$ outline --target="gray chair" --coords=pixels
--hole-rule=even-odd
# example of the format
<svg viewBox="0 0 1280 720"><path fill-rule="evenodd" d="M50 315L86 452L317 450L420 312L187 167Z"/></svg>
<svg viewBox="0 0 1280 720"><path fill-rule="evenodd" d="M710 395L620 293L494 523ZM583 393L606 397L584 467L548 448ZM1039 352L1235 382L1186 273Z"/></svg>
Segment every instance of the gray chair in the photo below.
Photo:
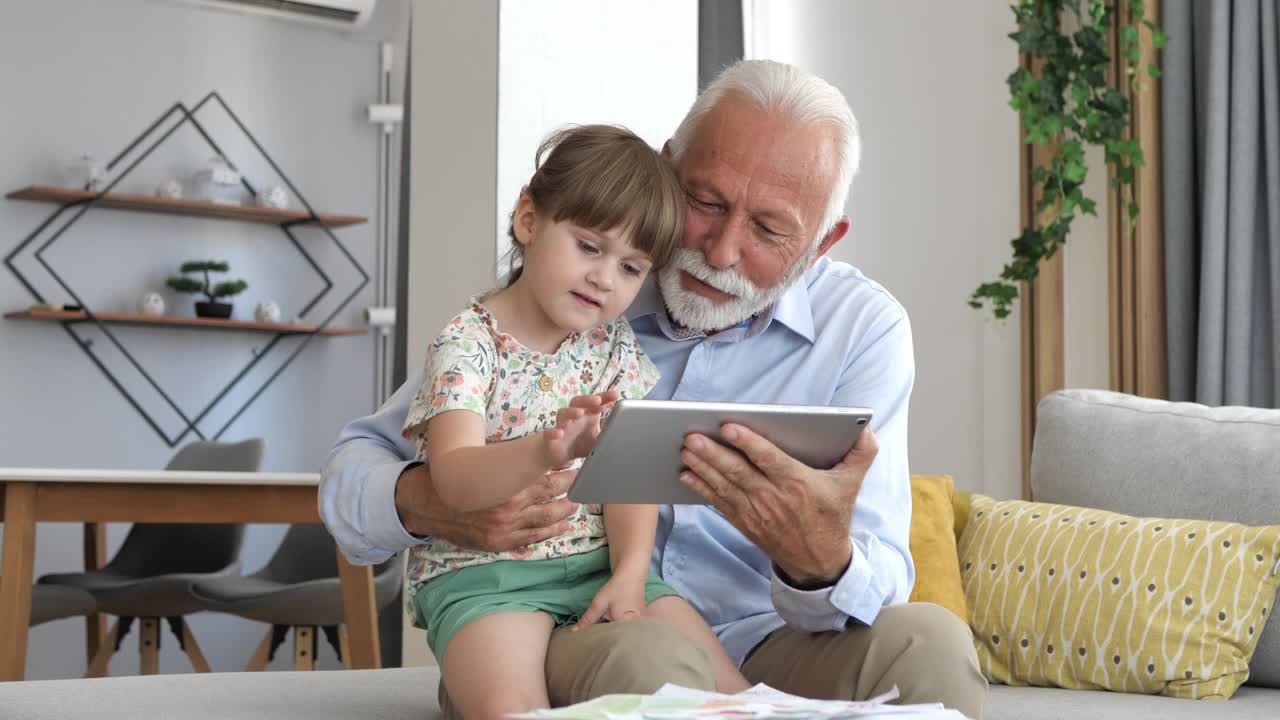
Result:
<svg viewBox="0 0 1280 720"><path fill-rule="evenodd" d="M245 526L228 524L137 524L133 526L120 549L105 567L91 572L45 575L38 580L41 584L79 588L93 594L99 612L118 616L97 656L90 662L89 677L105 676L109 662L136 618L141 620L139 643L142 675L158 673L159 619L166 618L174 635L197 671L208 672L210 668L183 617L201 609L188 590L194 582L238 573ZM259 470L266 445L260 438L236 443L194 442L181 448L165 467L169 470L251 472Z"/></svg>
<svg viewBox="0 0 1280 720"><path fill-rule="evenodd" d="M93 596L84 590L74 587L36 584L32 589L31 609L29 625L34 626L64 618L91 615L97 613L97 605Z"/></svg>
<svg viewBox="0 0 1280 720"><path fill-rule="evenodd" d="M228 613L272 625L245 669L249 671L263 670L292 628L294 634L296 670L313 670L318 647L316 629L321 631L344 663L348 662L342 596L334 541L322 525L297 524L290 527L280 545L265 567L252 575L204 580L191 585L191 596L206 610ZM375 607L380 610L395 600L402 584L403 573L399 555L373 568Z"/></svg>

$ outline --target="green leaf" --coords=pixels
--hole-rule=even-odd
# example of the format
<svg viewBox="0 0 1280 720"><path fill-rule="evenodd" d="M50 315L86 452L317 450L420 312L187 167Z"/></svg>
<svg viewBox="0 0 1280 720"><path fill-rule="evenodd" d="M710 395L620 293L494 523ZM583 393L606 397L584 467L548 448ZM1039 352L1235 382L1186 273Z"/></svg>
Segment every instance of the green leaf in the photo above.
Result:
<svg viewBox="0 0 1280 720"><path fill-rule="evenodd" d="M213 298L217 298L233 296L242 292L248 288L248 284L242 280L236 280L217 283L210 294Z"/></svg>
<svg viewBox="0 0 1280 720"><path fill-rule="evenodd" d="M180 272L186 273L191 272L226 272L230 269L228 263L224 261L219 261L210 260L206 261L191 261L183 263L180 268Z"/></svg>
<svg viewBox="0 0 1280 720"><path fill-rule="evenodd" d="M1087 171L1082 159L1073 159L1068 160L1063 170L1063 175L1072 182L1078 183L1084 181Z"/></svg>
<svg viewBox="0 0 1280 720"><path fill-rule="evenodd" d="M1089 87L1082 81L1078 80L1072 84L1072 99L1076 106L1084 106L1087 102L1089 98Z"/></svg>
<svg viewBox="0 0 1280 720"><path fill-rule="evenodd" d="M1154 64L1148 64L1147 69L1149 77L1154 78L1159 78L1162 76L1162 72L1159 66L1153 63Z"/></svg>

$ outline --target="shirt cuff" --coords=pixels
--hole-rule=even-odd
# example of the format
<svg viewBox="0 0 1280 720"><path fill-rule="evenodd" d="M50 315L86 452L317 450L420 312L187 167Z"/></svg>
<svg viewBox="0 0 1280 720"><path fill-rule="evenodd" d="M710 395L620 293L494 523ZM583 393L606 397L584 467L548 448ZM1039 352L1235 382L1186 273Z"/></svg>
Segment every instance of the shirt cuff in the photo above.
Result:
<svg viewBox="0 0 1280 720"><path fill-rule="evenodd" d="M788 623L808 632L837 631L844 630L850 618L868 625L872 624L883 604L877 599L867 597L872 575L870 564L855 544L849 565L834 585L813 590L804 590L793 587L782 579L776 567L772 570L771 593L776 609Z"/></svg>
<svg viewBox="0 0 1280 720"><path fill-rule="evenodd" d="M420 463L413 461L400 463L381 465L373 469L363 497L361 516L364 534L374 546L393 553L424 542L425 538L412 535L403 526L395 506L395 490L399 478L406 468Z"/></svg>

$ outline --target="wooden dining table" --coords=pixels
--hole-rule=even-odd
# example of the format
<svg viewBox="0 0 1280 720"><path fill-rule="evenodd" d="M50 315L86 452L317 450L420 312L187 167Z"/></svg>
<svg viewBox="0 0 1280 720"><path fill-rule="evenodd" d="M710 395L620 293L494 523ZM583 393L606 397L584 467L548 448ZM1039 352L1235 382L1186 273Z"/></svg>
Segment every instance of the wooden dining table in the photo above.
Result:
<svg viewBox="0 0 1280 720"><path fill-rule="evenodd" d="M93 571L105 564L105 522L183 523L320 523L317 505L318 473L166 471L0 467L0 519L3 523L3 545L0 560L0 681L24 680L38 522L72 522L84 524L84 569ZM371 567L351 565L336 548L350 652L349 667L369 670L381 666ZM87 620L86 657L92 658L107 636L102 616L90 616Z"/></svg>

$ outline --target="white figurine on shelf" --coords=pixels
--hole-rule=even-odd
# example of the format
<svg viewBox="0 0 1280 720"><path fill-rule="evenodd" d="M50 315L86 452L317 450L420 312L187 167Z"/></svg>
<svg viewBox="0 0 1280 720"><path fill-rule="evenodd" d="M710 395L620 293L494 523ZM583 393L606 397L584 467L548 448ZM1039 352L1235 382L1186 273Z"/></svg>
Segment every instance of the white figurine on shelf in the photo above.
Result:
<svg viewBox="0 0 1280 720"><path fill-rule="evenodd" d="M278 209L287 209L288 205L288 194L283 186L275 185L258 192L257 203L259 207Z"/></svg>
<svg viewBox="0 0 1280 720"><path fill-rule="evenodd" d="M182 185L178 180L170 178L166 180L156 187L155 194L156 198L169 199L181 199L183 195Z"/></svg>
<svg viewBox="0 0 1280 720"><path fill-rule="evenodd" d="M259 323L278 323L281 317L281 310L275 301L271 300L265 300L258 303L255 309L255 317Z"/></svg>
<svg viewBox="0 0 1280 720"><path fill-rule="evenodd" d="M107 172L105 166L91 154L83 154L72 160L65 169L65 184L69 187L96 192L100 190L105 183Z"/></svg>
<svg viewBox="0 0 1280 720"><path fill-rule="evenodd" d="M238 205L242 202L243 187L241 183L241 176L222 156L213 156L204 168L196 172L192 179L195 199L207 202Z"/></svg>
<svg viewBox="0 0 1280 720"><path fill-rule="evenodd" d="M138 303L138 310L142 315L153 316L160 316L164 315L165 309L165 302L162 296L156 292L147 292L141 298Z"/></svg>

